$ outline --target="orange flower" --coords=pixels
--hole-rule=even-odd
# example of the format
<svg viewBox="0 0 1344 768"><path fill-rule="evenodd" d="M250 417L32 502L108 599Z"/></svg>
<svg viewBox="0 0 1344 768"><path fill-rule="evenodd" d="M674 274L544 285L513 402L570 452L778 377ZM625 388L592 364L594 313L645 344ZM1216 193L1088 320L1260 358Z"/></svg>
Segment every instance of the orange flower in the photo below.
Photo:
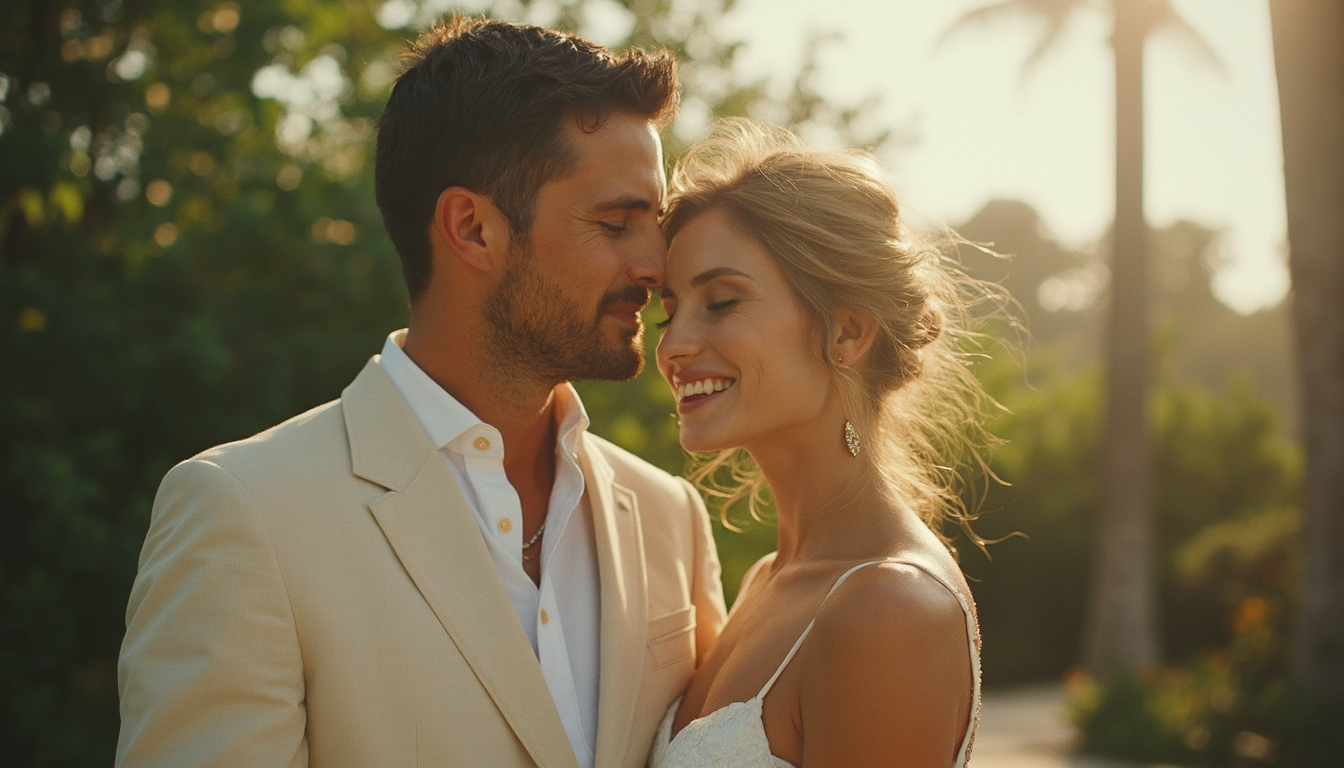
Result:
<svg viewBox="0 0 1344 768"><path fill-rule="evenodd" d="M1259 628L1265 621L1268 611L1268 603L1261 597L1256 596L1247 599L1237 608L1233 620L1234 631L1238 634L1244 634Z"/></svg>

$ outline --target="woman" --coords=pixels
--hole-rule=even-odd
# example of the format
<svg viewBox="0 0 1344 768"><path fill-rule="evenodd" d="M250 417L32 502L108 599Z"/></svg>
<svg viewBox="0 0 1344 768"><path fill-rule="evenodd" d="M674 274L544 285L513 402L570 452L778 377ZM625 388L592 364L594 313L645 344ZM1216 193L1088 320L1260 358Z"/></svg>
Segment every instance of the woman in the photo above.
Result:
<svg viewBox="0 0 1344 768"><path fill-rule="evenodd" d="M919 247L902 224L894 195L864 155L802 149L789 134L734 120L693 148L674 176L665 226L670 243L662 302L669 318L657 352L658 367L677 395L681 444L695 454L719 453L698 471L701 480L729 475L742 481L726 495L756 501L767 485L778 517L778 550L748 571L726 629L657 733L650 768L887 766L962 767L973 739L979 699L978 633L968 590L941 526L950 517L968 523L959 513L948 452L958 444L974 453L982 393L955 351L965 310L958 281L934 250ZM754 466L747 470L730 456L743 448Z"/></svg>

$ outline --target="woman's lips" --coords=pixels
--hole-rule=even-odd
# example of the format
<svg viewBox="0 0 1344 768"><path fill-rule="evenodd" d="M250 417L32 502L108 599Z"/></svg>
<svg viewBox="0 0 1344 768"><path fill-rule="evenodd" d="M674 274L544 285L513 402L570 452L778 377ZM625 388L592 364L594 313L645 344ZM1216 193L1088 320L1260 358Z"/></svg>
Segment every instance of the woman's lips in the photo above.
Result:
<svg viewBox="0 0 1344 768"><path fill-rule="evenodd" d="M735 380L728 378L717 378L711 377L688 382L677 382L676 387L678 413L686 413L699 407L718 397L730 389L735 384Z"/></svg>

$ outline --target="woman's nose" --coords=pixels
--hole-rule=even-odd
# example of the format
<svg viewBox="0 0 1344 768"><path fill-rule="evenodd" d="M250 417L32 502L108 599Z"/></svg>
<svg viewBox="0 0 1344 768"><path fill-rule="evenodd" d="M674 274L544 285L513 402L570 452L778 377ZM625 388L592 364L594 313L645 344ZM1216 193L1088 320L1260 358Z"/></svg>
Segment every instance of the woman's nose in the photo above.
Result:
<svg viewBox="0 0 1344 768"><path fill-rule="evenodd" d="M697 338L686 323L680 322L674 315L664 331L657 345L657 356L660 363L673 364L683 363L699 351L699 346ZM684 367L683 364L676 367Z"/></svg>

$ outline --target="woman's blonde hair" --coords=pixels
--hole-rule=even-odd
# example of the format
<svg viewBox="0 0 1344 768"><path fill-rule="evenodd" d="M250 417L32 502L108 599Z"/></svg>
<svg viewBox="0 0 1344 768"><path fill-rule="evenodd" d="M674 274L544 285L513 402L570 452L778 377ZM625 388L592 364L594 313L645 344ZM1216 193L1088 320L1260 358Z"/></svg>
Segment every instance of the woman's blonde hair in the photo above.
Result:
<svg viewBox="0 0 1344 768"><path fill-rule="evenodd" d="M963 469L986 469L980 453L993 439L984 428L987 397L968 364L976 340L970 308L997 294L992 287L967 278L942 251L904 225L894 192L881 178L874 158L859 150L831 151L804 148L790 132L741 118L718 121L709 137L692 146L673 172L664 228L669 241L693 219L713 209L725 211L771 253L820 335L822 346L817 351L834 376L847 415L863 442L858 459L868 461L894 498L914 509L931 529L950 544L943 524L955 520L979 547L984 543L969 526L975 515L962 502ZM769 493L763 477L743 451L735 450L693 457L691 478L710 494L721 498L720 517L727 526L726 510L745 499L754 518ZM877 322L877 335L866 355L852 366L838 363L829 345L838 309L864 311Z"/></svg>

